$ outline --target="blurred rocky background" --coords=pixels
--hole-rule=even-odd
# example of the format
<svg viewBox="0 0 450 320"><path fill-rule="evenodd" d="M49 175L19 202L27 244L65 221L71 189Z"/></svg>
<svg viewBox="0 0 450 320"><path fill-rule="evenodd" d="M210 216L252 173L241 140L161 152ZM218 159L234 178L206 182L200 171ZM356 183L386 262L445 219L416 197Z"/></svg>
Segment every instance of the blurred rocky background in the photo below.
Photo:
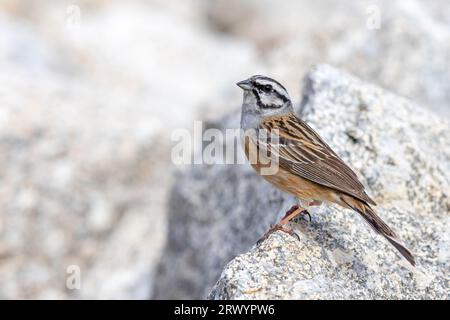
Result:
<svg viewBox="0 0 450 320"><path fill-rule="evenodd" d="M284 82L295 101L300 101L301 79L314 63L328 63L407 98L447 119L450 114L450 8L446 0L418 1L383 0L361 1L229 0L151 1L53 0L32 1L0 0L0 298L119 298L180 297L205 297L210 288L170 292L159 282L160 258L166 256L167 218L171 189L177 182L170 156L172 131L177 128L192 128L194 120L216 120L240 107L241 93L234 83L252 74L267 74ZM81 288L73 290L65 286L71 270L70 266L78 266L81 273ZM200 248L189 242L178 254L195 256ZM225 260L213 268L215 272L224 266ZM172 284L183 288L183 282Z"/></svg>

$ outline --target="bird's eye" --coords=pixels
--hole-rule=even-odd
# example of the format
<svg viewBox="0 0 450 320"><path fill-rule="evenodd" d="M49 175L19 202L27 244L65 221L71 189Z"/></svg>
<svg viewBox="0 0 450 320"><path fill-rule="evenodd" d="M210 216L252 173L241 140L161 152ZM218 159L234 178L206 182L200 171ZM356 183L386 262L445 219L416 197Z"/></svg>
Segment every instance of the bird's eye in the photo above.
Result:
<svg viewBox="0 0 450 320"><path fill-rule="evenodd" d="M272 86L270 85L265 85L263 88L264 91L269 93L272 92Z"/></svg>

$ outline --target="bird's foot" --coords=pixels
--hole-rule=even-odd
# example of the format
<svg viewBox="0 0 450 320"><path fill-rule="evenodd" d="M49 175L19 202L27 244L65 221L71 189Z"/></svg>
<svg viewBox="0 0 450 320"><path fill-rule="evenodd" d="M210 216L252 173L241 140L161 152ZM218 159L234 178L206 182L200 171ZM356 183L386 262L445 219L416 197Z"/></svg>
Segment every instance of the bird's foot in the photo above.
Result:
<svg viewBox="0 0 450 320"><path fill-rule="evenodd" d="M308 216L309 220L310 223L312 221L311 214L306 210L302 212L301 215L303 216L304 215Z"/></svg>
<svg viewBox="0 0 450 320"><path fill-rule="evenodd" d="M289 216L295 211L300 208L298 205L293 205L285 214L283 218L283 219L288 217Z"/></svg>
<svg viewBox="0 0 450 320"><path fill-rule="evenodd" d="M294 232L292 228L287 227L278 223L274 225L271 225L268 231L257 241L257 245L259 245L269 237L273 232L278 231L282 231L292 236L298 238L296 239L300 240L299 236Z"/></svg>
<svg viewBox="0 0 450 320"><path fill-rule="evenodd" d="M288 220L285 222L287 222L294 218L298 215L307 215L309 219L309 223L310 222L312 221L311 214L305 209L301 208L297 205L293 205L286 213L284 217L283 217L281 221L283 221ZM294 215L293 214L293 213L298 210L299 211L298 214ZM291 217L289 216L293 215L293 217Z"/></svg>

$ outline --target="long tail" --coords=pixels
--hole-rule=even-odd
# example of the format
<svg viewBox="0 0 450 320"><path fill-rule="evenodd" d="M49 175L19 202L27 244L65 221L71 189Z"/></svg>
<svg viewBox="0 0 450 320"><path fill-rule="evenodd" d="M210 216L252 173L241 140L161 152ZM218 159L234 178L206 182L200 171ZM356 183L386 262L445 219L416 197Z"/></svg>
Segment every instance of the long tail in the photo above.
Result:
<svg viewBox="0 0 450 320"><path fill-rule="evenodd" d="M375 212L369 205L360 201L349 196L342 196L341 199L347 206L354 210L358 212L373 229L378 233L385 237L414 267L415 265L415 259L412 253L401 243L396 235L393 231Z"/></svg>

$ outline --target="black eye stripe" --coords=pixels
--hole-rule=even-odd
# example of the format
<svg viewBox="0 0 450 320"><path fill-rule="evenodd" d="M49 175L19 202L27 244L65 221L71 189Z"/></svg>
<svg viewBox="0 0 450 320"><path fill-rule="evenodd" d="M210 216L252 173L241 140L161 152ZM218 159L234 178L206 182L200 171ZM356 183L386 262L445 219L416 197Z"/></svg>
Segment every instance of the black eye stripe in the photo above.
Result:
<svg viewBox="0 0 450 320"><path fill-rule="evenodd" d="M285 87L280 83L276 80L265 76L260 75L256 75L252 77L256 80L263 80L275 83L276 84L282 88L283 90L287 91Z"/></svg>
<svg viewBox="0 0 450 320"><path fill-rule="evenodd" d="M277 95L278 99L279 98L285 102L289 101L289 99L285 96L276 91L273 92Z"/></svg>
<svg viewBox="0 0 450 320"><path fill-rule="evenodd" d="M259 100L259 102L261 102L261 98L259 97L258 90L263 92L268 93L265 88L266 86L270 86L270 93L275 95L284 102L288 102L290 100L283 94L282 94L275 90L273 88L270 84L265 84L265 85L255 82L253 82L253 87L254 85L255 89L253 89L253 93L256 97L257 100ZM262 106L262 103L260 103L259 104Z"/></svg>
<svg viewBox="0 0 450 320"><path fill-rule="evenodd" d="M274 94L284 102L286 102L290 100L284 95L275 90L274 89L272 85L268 84L263 85L263 84L258 83L255 81L254 80L253 85L254 87L259 90L266 93L270 93Z"/></svg>
<svg viewBox="0 0 450 320"><path fill-rule="evenodd" d="M282 105L265 104L262 102L258 92L256 89L253 89L252 92L256 99L256 102L259 108L264 109L276 109L282 107ZM281 97L284 102L288 101L288 99L285 100L285 96Z"/></svg>
<svg viewBox="0 0 450 320"><path fill-rule="evenodd" d="M253 84L255 88L264 92L269 92L274 91L272 86L269 84L263 85L256 82L253 83Z"/></svg>

